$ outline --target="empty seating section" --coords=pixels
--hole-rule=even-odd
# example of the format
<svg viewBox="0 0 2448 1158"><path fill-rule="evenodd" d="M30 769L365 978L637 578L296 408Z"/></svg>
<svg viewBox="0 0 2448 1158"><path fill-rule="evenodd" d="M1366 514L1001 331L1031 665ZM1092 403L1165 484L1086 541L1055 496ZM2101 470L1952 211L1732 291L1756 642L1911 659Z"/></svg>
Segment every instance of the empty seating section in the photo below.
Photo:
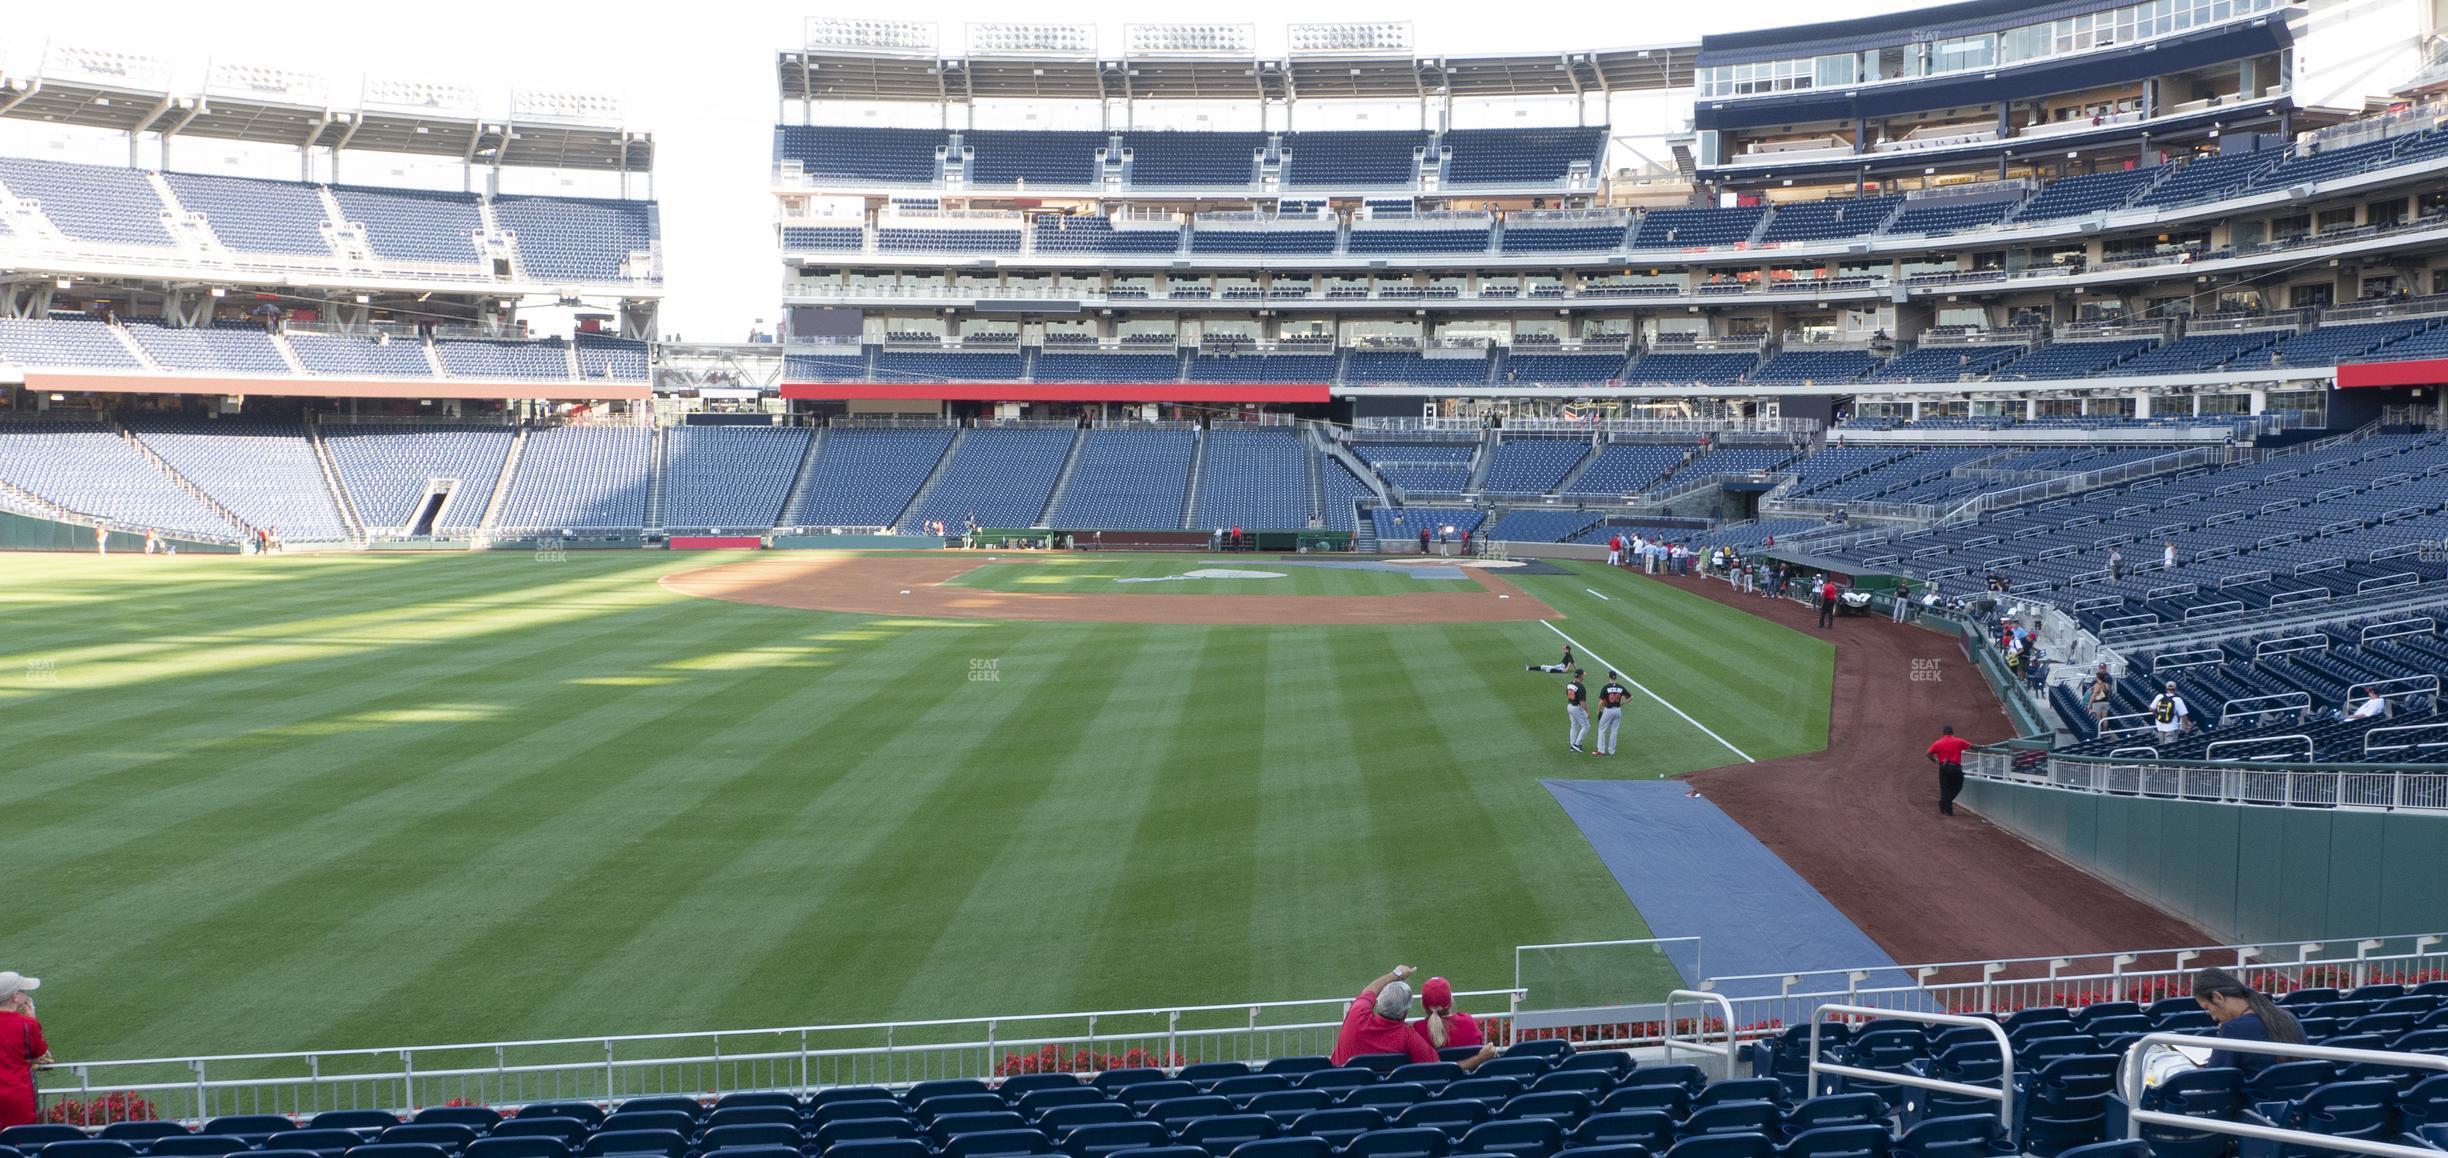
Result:
<svg viewBox="0 0 2448 1158"><path fill-rule="evenodd" d="M1289 187L1325 190L1376 188L1410 188L1417 174L1416 153L1428 144L1428 134L1415 131L1318 131L1285 133L1281 142L1284 158L1284 184Z"/></svg>
<svg viewBox="0 0 2448 1158"><path fill-rule="evenodd" d="M650 431L640 427L563 426L536 430L528 435L498 521L501 530L519 532L638 530L644 526L648 496Z"/></svg>
<svg viewBox="0 0 2448 1158"><path fill-rule="evenodd" d="M877 229L877 250L884 252L1019 253L1022 235L1020 229L974 228L937 228L914 226L885 226Z"/></svg>
<svg viewBox="0 0 2448 1158"><path fill-rule="evenodd" d="M1296 429L1210 429L1190 520L1193 527L1239 527L1249 530L1303 529L1309 526L1308 450Z"/></svg>
<svg viewBox="0 0 2448 1158"><path fill-rule="evenodd" d="M185 210L202 215L215 237L229 250L247 253L296 254L329 257L332 251L326 233L329 220L327 209L313 186L292 182L178 173L164 173L165 182Z"/></svg>
<svg viewBox="0 0 2448 1158"><path fill-rule="evenodd" d="M1450 526L1454 535L1467 531L1477 533L1487 514L1478 508L1421 506L1407 507L1389 507L1379 506L1370 511L1375 535L1395 550L1403 550L1400 544L1406 540L1415 543L1424 528L1434 537L1442 534Z"/></svg>
<svg viewBox="0 0 2448 1158"><path fill-rule="evenodd" d="M1892 236L1937 235L1992 225L2002 220L2017 208L2017 201L2010 199L1972 201L1941 199L1932 201L1908 201L1887 224L1885 232Z"/></svg>
<svg viewBox="0 0 2448 1158"><path fill-rule="evenodd" d="M862 382L871 378L867 353L799 354L785 354L785 380L795 382Z"/></svg>
<svg viewBox="0 0 2448 1158"><path fill-rule="evenodd" d="M660 232L657 206L649 201L535 196L504 196L495 198L492 206L499 226L517 237L516 247L524 274L530 279L569 282L609 282L630 280L623 268L633 253L651 253Z"/></svg>
<svg viewBox="0 0 2448 1158"><path fill-rule="evenodd" d="M1765 210L1757 207L1650 210L1642 215L1631 242L1632 249L1686 249L1733 245L1747 241L1758 227Z"/></svg>
<svg viewBox="0 0 2448 1158"><path fill-rule="evenodd" d="M1683 463L1695 448L1685 443L1619 442L1606 444L1562 493L1568 496L1617 496L1641 493L1652 488L1666 473Z"/></svg>
<svg viewBox="0 0 2448 1158"><path fill-rule="evenodd" d="M436 341L433 347L451 377L544 380L569 380L572 376L569 360L569 345L558 340L534 341L461 339Z"/></svg>
<svg viewBox="0 0 2448 1158"><path fill-rule="evenodd" d="M1494 446L1483 484L1484 491L1503 494L1542 494L1554 490L1567 474L1590 453L1591 447L1587 438L1510 437Z"/></svg>
<svg viewBox="0 0 2448 1158"><path fill-rule="evenodd" d="M1627 224L1619 222L1597 225L1530 225L1507 222L1501 238L1500 249L1507 253L1571 252L1609 252L1625 248Z"/></svg>
<svg viewBox="0 0 2448 1158"><path fill-rule="evenodd" d="M2037 380L2083 377L2107 372L2157 344L2153 338L2055 342L1998 367L1992 377Z"/></svg>
<svg viewBox="0 0 2448 1158"><path fill-rule="evenodd" d="M219 421L197 422L169 419L140 419L129 424L136 437L185 477L250 526L270 529L281 539L292 542L330 542L346 540L348 533L321 475L320 465L302 426Z"/></svg>
<svg viewBox="0 0 2448 1158"><path fill-rule="evenodd" d="M0 181L19 202L38 202L43 215L65 237L82 241L153 246L170 246L173 239L161 220L166 210L143 173L133 169L0 157Z"/></svg>
<svg viewBox="0 0 2448 1158"><path fill-rule="evenodd" d="M1652 351L1636 357L1626 372L1626 380L1638 383L1707 383L1729 384L1740 380L1757 365L1760 356L1755 352Z"/></svg>
<svg viewBox="0 0 2448 1158"><path fill-rule="evenodd" d="M2433 323L2427 320L2324 325L2307 332L2286 335L2271 350L2272 364L2292 366L2318 366L2363 360L2381 347L2430 327Z"/></svg>
<svg viewBox="0 0 2448 1158"><path fill-rule="evenodd" d="M149 462L116 431L99 423L0 423L0 480L70 511L97 518L174 533L224 539L235 537L239 530Z"/></svg>
<svg viewBox="0 0 2448 1158"><path fill-rule="evenodd" d="M1831 199L1776 207L1761 237L1762 242L1804 242L1863 236L1878 231L1902 202L1902 197L1872 197Z"/></svg>
<svg viewBox="0 0 2448 1158"><path fill-rule="evenodd" d="M1224 354L1201 352L1189 361L1188 380L1192 382L1228 383L1325 384L1335 380L1337 356L1330 354Z"/></svg>
<svg viewBox="0 0 2448 1158"><path fill-rule="evenodd" d="M388 260L462 264L476 263L480 255L475 240L484 230L475 194L337 186L331 189L344 221L362 225L368 244L376 254Z"/></svg>
<svg viewBox="0 0 2448 1158"><path fill-rule="evenodd" d="M589 380L646 381L648 374L647 350L644 343L632 340L604 337L581 332L577 337L576 346L581 378Z"/></svg>
<svg viewBox="0 0 2448 1158"><path fill-rule="evenodd" d="M2448 357L2448 325L2417 331L2373 352L2369 360L2411 360Z"/></svg>
<svg viewBox="0 0 2448 1158"><path fill-rule="evenodd" d="M2079 216L2123 207L2139 193L2167 174L2165 167L2150 167L2065 177L2045 185L2012 216L2016 222L2034 222Z"/></svg>
<svg viewBox="0 0 2448 1158"><path fill-rule="evenodd" d="M1600 523L1604 518L1600 513L1572 510L1517 509L1504 512L1484 534L1487 539L1499 541L1551 543L1567 541Z"/></svg>
<svg viewBox="0 0 2448 1158"><path fill-rule="evenodd" d="M1191 430L1118 428L1099 428L1085 432L1076 463L1048 523L1060 529L1157 529L1182 527L1190 473L1198 433Z"/></svg>
<svg viewBox="0 0 2448 1158"><path fill-rule="evenodd" d="M666 432L663 526L677 530L766 530L777 523L810 438L810 431L801 427L711 425L679 425Z"/></svg>
<svg viewBox="0 0 2448 1158"><path fill-rule="evenodd" d="M2259 354L2266 361L2266 349L2274 344L2279 335L2269 331L2248 331L2239 333L2216 333L2190 334L2180 339L2143 352L2118 365L2117 373L2127 375L2193 373L2209 372L2247 355Z"/></svg>
<svg viewBox="0 0 2448 1158"><path fill-rule="evenodd" d="M438 533L475 531L495 490L515 433L510 426L465 424L408 425L323 423L318 432L336 468L358 518L370 532L407 530L432 480L452 480L451 495L432 529Z"/></svg>
<svg viewBox="0 0 2448 1158"><path fill-rule="evenodd" d="M980 527L1013 528L1036 526L1080 432L1075 428L987 428L971 429L953 450L934 489L903 518L903 530L933 519L958 528L973 518Z"/></svg>
<svg viewBox="0 0 2448 1158"><path fill-rule="evenodd" d="M1091 382L1124 383L1172 383L1179 380L1182 368L1179 354L1124 353L1105 354L1045 352L1037 356L1032 377L1038 383Z"/></svg>
<svg viewBox="0 0 2448 1158"><path fill-rule="evenodd" d="M2249 187L2254 190L2274 189L2316 182L2380 167L2390 160L2406 137L2392 137L2349 146L2325 148L2318 151L2293 155L2273 166L2250 182Z"/></svg>
<svg viewBox="0 0 2448 1158"><path fill-rule="evenodd" d="M1459 254L1488 252L1491 240L1490 228L1439 228L1412 226L1378 226L1354 225L1347 242L1347 252L1357 254L1426 253Z"/></svg>
<svg viewBox="0 0 2448 1158"><path fill-rule="evenodd" d="M268 332L258 324L243 323L187 328L173 328L155 324L131 322L126 329L154 362L167 370L243 374L289 375L292 371Z"/></svg>
<svg viewBox="0 0 2448 1158"><path fill-rule="evenodd" d="M1448 185L1541 185L1563 181L1576 162L1585 163L1590 173L1600 173L1608 134L1607 126L1451 130L1442 135L1439 144L1451 154L1445 180Z"/></svg>
<svg viewBox="0 0 2448 1158"><path fill-rule="evenodd" d="M1948 344L1924 346L1890 360L1872 374L1868 380L1875 382L1952 381L1965 377L1988 374L2023 353L2026 347L2018 345L1986 344Z"/></svg>
<svg viewBox="0 0 2448 1158"><path fill-rule="evenodd" d="M1461 493L1467 487L1477 451L1477 443L1437 443L1427 444L1356 442L1351 447L1356 456L1371 466L1386 482L1406 491L1443 494Z"/></svg>
<svg viewBox="0 0 2448 1158"><path fill-rule="evenodd" d="M997 353L973 351L902 351L886 349L877 355L876 379L888 382L917 381L1019 381L1023 376L1023 358L1019 352Z"/></svg>
<svg viewBox="0 0 2448 1158"><path fill-rule="evenodd" d="M1109 135L1102 131L1038 130L970 130L962 133L961 145L969 153L967 178L972 184L1008 185L1023 181L1033 185L1090 186L1100 181L1098 152L1108 147Z"/></svg>
<svg viewBox="0 0 2448 1158"><path fill-rule="evenodd" d="M1191 251L1198 254L1316 255L1333 253L1337 240L1337 231L1331 226L1305 223L1266 228L1222 228L1194 229L1191 238Z"/></svg>
<svg viewBox="0 0 2448 1158"><path fill-rule="evenodd" d="M775 128L774 145L776 162L797 162L808 176L820 179L898 184L931 183L938 179L938 152L948 146L948 134L942 130L843 126L783 125Z"/></svg>
<svg viewBox="0 0 2448 1158"><path fill-rule="evenodd" d="M1471 357L1426 357L1419 353L1363 350L1351 352L1346 370L1347 380L1355 382L1444 383L1483 383L1489 375L1489 360L1483 351Z"/></svg>
<svg viewBox="0 0 2448 1158"><path fill-rule="evenodd" d="M1150 132L1126 132L1121 143L1129 156L1129 180L1132 185L1146 187L1245 186L1255 180L1255 157L1267 144L1267 134L1252 132Z"/></svg>
<svg viewBox="0 0 2448 1158"><path fill-rule="evenodd" d="M1797 457L1793 449L1782 447L1717 446L1701 453L1690 462L1674 470L1671 477L1695 478L1714 475L1743 474L1776 470Z"/></svg>
<svg viewBox="0 0 2448 1158"><path fill-rule="evenodd" d="M1817 481L1798 470L1796 475L1803 480L1793 492L1794 497L1842 501L1882 500L1900 502L1929 502L1945 498L1944 489L1962 483L1966 493L1982 485L1968 480L1950 480L1939 493L1924 495L1919 489L1935 481L1945 480L1952 468L1996 452L1992 446L1908 448L1901 453L1881 450L1882 457L1866 469L1842 472L1836 477L1819 476ZM1810 459L1804 465L1821 465Z"/></svg>
<svg viewBox="0 0 2448 1158"><path fill-rule="evenodd" d="M1605 353L1514 353L1506 355L1501 368L1501 380L1510 383L1601 383L1622 378L1627 362L1626 353L1618 351Z"/></svg>
<svg viewBox="0 0 2448 1158"><path fill-rule="evenodd" d="M1077 215L1041 215L1034 220L1033 245L1037 253L1176 253L1180 247L1182 234L1178 226L1147 227L1139 225L1117 228L1108 218L1092 214Z"/></svg>
<svg viewBox="0 0 2448 1158"><path fill-rule="evenodd" d="M2201 158L2189 161L2135 199L2136 206L2173 206L2220 199L2244 188L2259 174L2280 160L2282 154L2278 149Z"/></svg>
<svg viewBox="0 0 2448 1158"><path fill-rule="evenodd" d="M792 499L791 520L800 526L885 527L894 526L928 477L933 474L957 432L948 426L910 429L838 427L827 430Z"/></svg>
<svg viewBox="0 0 2448 1158"><path fill-rule="evenodd" d="M62 366L137 369L142 366L105 323L86 317L55 316L37 319L0 318L0 362L26 366Z"/></svg>
<svg viewBox="0 0 2448 1158"><path fill-rule="evenodd" d="M1363 500L1374 501L1377 492L1341 459L1327 456L1319 462L1320 509L1326 529L1356 532L1361 529L1355 503Z"/></svg>
<svg viewBox="0 0 2448 1158"><path fill-rule="evenodd" d="M1750 373L1750 380L1757 382L1826 382L1835 383L1857 381L1879 365L1879 356L1872 351L1859 349L1817 350L1801 347L1787 349L1771 357Z"/></svg>
<svg viewBox="0 0 2448 1158"><path fill-rule="evenodd" d="M423 342L407 338L388 340L298 332L284 335L292 350L309 372L321 375L391 377L431 377L433 373Z"/></svg>
<svg viewBox="0 0 2448 1158"><path fill-rule="evenodd" d="M864 247L864 234L861 228L850 226L786 226L781 229L783 250L791 252L858 252Z"/></svg>

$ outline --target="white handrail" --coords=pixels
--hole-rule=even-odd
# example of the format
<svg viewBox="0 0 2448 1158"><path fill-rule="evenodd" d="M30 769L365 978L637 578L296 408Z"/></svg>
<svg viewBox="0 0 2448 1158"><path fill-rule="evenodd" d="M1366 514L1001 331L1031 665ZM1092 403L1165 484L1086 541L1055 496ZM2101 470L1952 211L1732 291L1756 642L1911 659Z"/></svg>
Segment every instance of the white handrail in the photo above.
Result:
<svg viewBox="0 0 2448 1158"><path fill-rule="evenodd" d="M2014 1129L2014 1050L2002 1027L1996 1020L1959 1015L1842 1004L1822 1004L1813 1012L1809 1043L1809 1089L1816 1090L1818 1077L1823 1073L1983 1098L2000 1102L1999 1119ZM1996 1088L1826 1062L1821 1058L1822 1036L1828 1014L1904 1020L1936 1025L1983 1027L1996 1041L2002 1066Z"/></svg>
<svg viewBox="0 0 2448 1158"><path fill-rule="evenodd" d="M1661 1044L1668 1062L1672 1063L1678 1048L1721 1059L1722 1078L1730 1079L1734 1076L1736 1061L1736 1026L1731 1002L1723 993L1678 989L1667 994L1664 1009L1664 1034ZM1723 1045L1708 1045L1705 1019L1695 1021L1693 1041L1683 1042L1676 1035L1678 1001L1687 999L1713 1004L1718 1007L1725 1034Z"/></svg>
<svg viewBox="0 0 2448 1158"><path fill-rule="evenodd" d="M2213 1133L2391 1158L2439 1158L2437 1149L2361 1140L2347 1137L2146 1109L2142 1108L2145 1051L2156 1045L2180 1045L2278 1057L2353 1063L2369 1063L2448 1072L2448 1058L2442 1056L2206 1037L2177 1033L2150 1033L2130 1045L2119 1067L2118 1088L2128 1107L2126 1138L2140 1140L2145 1126L2167 1126L2194 1132Z"/></svg>

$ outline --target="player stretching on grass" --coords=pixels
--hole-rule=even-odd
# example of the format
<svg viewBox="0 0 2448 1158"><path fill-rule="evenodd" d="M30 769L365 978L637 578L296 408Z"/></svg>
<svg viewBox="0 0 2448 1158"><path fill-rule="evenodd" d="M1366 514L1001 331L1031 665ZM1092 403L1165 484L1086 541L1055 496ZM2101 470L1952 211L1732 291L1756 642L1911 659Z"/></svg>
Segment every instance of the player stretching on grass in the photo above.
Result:
<svg viewBox="0 0 2448 1158"><path fill-rule="evenodd" d="M1560 662L1552 665L1541 665L1533 664L1525 665L1525 670L1555 674L1571 672L1579 674L1573 666L1574 659L1571 647L1568 642L1564 648Z"/></svg>
<svg viewBox="0 0 2448 1158"><path fill-rule="evenodd" d="M1622 707L1628 698L1628 689L1621 684L1616 673L1610 670L1600 692L1601 713L1596 728L1596 755L1611 756L1617 754L1617 739L1620 726Z"/></svg>
<svg viewBox="0 0 2448 1158"><path fill-rule="evenodd" d="M1572 670L1572 678L1566 686L1565 695L1569 724L1569 744L1572 752L1583 753L1583 740L1589 730L1590 722L1586 707L1586 691L1581 668Z"/></svg>

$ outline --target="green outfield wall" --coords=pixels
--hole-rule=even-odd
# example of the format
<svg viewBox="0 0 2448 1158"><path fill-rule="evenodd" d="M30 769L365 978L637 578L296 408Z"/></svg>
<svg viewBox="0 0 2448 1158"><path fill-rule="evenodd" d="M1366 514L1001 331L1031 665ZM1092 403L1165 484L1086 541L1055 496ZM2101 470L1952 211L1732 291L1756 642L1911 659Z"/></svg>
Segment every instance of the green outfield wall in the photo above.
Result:
<svg viewBox="0 0 2448 1158"><path fill-rule="evenodd" d="M94 552L96 547L93 527L12 512L0 512L0 550ZM181 553L236 553L240 548L228 543L210 543L164 535L162 542L175 544ZM108 533L108 548L111 553L143 554L144 538L142 532L112 531Z"/></svg>

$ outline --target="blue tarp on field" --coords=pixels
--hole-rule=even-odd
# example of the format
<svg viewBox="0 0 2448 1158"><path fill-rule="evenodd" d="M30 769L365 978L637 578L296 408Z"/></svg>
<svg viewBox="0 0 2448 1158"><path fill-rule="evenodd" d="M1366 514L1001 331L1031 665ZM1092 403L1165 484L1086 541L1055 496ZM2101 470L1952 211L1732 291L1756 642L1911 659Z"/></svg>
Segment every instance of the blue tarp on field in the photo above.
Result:
<svg viewBox="0 0 2448 1158"><path fill-rule="evenodd" d="M1875 969L1865 988L1912 984L1889 955L1782 860L1707 798L1691 796L1683 782L1648 780L1548 780L1543 782L1587 839L1657 937L1701 937L1701 967L1711 977L1827 973L1859 969ZM1720 987L1731 997L1774 994L1780 987L1773 981ZM1846 985L1841 976L1808 978L1796 992L1841 991Z"/></svg>

